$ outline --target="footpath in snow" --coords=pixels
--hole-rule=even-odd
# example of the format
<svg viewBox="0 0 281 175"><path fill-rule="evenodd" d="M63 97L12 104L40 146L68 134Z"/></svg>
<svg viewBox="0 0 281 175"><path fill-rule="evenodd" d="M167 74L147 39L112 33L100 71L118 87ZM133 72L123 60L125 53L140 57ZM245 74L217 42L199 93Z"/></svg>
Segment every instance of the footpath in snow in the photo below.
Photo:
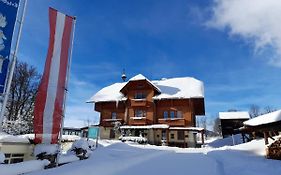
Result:
<svg viewBox="0 0 281 175"><path fill-rule="evenodd" d="M74 162L57 168L31 173L28 175L78 175L82 174L89 175L145 175L143 174L151 175L155 174L168 175L172 174L179 175L187 175L185 174L199 175L280 175L281 169L281 162L276 160L271 160L265 159L263 155L265 146L263 140L260 140L234 146L226 146L217 148L209 147L194 149L186 149L161 146L143 145L139 145L116 142L114 143L106 143L109 146L101 147L94 151L90 158L86 160Z"/></svg>

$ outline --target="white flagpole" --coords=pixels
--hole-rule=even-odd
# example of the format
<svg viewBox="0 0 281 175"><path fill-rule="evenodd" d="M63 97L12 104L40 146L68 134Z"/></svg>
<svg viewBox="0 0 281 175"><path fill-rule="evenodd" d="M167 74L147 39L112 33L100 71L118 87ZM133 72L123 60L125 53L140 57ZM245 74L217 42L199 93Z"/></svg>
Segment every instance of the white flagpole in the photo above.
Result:
<svg viewBox="0 0 281 175"><path fill-rule="evenodd" d="M0 115L0 132L2 132L3 128L3 124L4 116L6 108L8 98L13 76L13 74L15 67L17 58L17 54L19 45L20 38L22 30L22 28L24 20L26 8L27 2L27 0L24 0L22 16L21 15L21 20L16 19L16 23L17 21L19 24L19 29L17 34L17 38L14 52L12 55L12 64L9 66L10 68L8 75L8 79L5 92L4 95L4 99L3 101L1 110ZM19 9L18 7L18 15L19 13L20 7Z"/></svg>
<svg viewBox="0 0 281 175"><path fill-rule="evenodd" d="M76 17L73 17L73 25L72 29L71 44L69 59L69 64L67 66L66 83L64 89L65 87L65 92L64 99L63 108L62 112L63 110L61 121L61 126L59 136L59 152L57 158L57 165L58 167L59 158L62 153L61 142L62 142L63 128L64 124L65 110L65 106L67 97L68 87L69 76L71 63L72 61L72 51L73 47L74 37L76 22Z"/></svg>

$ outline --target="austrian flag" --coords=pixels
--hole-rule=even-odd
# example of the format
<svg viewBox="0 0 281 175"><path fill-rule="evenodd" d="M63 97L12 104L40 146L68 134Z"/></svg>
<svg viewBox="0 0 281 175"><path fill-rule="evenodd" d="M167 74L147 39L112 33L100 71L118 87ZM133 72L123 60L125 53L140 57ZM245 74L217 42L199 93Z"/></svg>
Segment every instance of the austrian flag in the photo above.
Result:
<svg viewBox="0 0 281 175"><path fill-rule="evenodd" d="M64 114L64 102L67 84L67 77L71 53L71 48L73 32L73 27L75 18L61 13L54 9L49 8L49 12L50 34L48 51L43 75L41 80L35 102L34 115L34 121L35 143L55 144L58 143L58 139L60 130L62 123L62 118Z"/></svg>

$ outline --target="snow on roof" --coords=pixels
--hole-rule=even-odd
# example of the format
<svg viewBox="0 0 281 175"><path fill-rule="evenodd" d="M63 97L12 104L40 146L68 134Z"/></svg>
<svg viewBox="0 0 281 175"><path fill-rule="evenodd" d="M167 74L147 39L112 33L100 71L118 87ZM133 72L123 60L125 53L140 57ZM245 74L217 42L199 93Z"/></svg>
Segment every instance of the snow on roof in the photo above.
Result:
<svg viewBox="0 0 281 175"><path fill-rule="evenodd" d="M250 117L248 112L246 111L238 111L236 112L219 112L219 119L249 119Z"/></svg>
<svg viewBox="0 0 281 175"><path fill-rule="evenodd" d="M151 81L161 90L161 94L160 94L156 96L152 98L154 99L162 99L181 98L203 98L204 96L204 87L203 82L191 77L184 77L180 78L177 78L165 79L158 81Z"/></svg>
<svg viewBox="0 0 281 175"><path fill-rule="evenodd" d="M164 129L169 128L169 125L163 124L154 124L156 125L152 125L138 126L132 126L124 125L126 126L121 126L120 129L155 129L159 128L160 129Z"/></svg>
<svg viewBox="0 0 281 175"><path fill-rule="evenodd" d="M244 125L252 126L256 126L266 124L272 123L276 122L281 121L281 110L277 110L277 111L262 115L259 116L252 119L248 120L244 122Z"/></svg>
<svg viewBox="0 0 281 175"><path fill-rule="evenodd" d="M145 79L157 88L162 93L152 98L156 100L164 99L168 99L189 98L204 98L204 87L203 82L191 77L174 78L151 81L144 77L144 76L140 74L128 80L131 81L143 80ZM116 83L109 86L105 87L99 91L86 102L91 102L95 103L96 102L115 101L126 100L126 99L120 91L127 83L128 82L123 82L125 83Z"/></svg>
<svg viewBox="0 0 281 175"><path fill-rule="evenodd" d="M139 74L135 76L130 79L129 80L129 81L133 81L144 80L148 80L146 77L141 74Z"/></svg>
<svg viewBox="0 0 281 175"><path fill-rule="evenodd" d="M130 81L127 82L134 81L145 80L150 84L160 93L161 93L161 90L151 81L147 78L141 74L139 74L135 76L128 80Z"/></svg>
<svg viewBox="0 0 281 175"><path fill-rule="evenodd" d="M12 135L2 132L0 132L0 142L6 142L21 143L29 143L29 142L28 138L21 136L16 136Z"/></svg>
<svg viewBox="0 0 281 175"><path fill-rule="evenodd" d="M109 86L105 87L99 91L87 101L88 103L95 102L115 101L121 101L124 97L122 93L118 91L120 91L126 84L127 83L116 83Z"/></svg>

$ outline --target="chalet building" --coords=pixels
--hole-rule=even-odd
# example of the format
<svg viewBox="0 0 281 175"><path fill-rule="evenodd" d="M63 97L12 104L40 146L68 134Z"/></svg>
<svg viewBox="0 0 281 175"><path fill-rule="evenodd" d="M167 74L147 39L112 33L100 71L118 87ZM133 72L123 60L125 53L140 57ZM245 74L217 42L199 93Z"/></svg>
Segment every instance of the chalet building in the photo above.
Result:
<svg viewBox="0 0 281 175"><path fill-rule="evenodd" d="M122 136L143 137L147 139L148 143L158 145L164 144L172 146L189 147L195 147L198 145L197 140L197 135L201 136L202 142L204 129L195 127L196 125L196 115L205 115L204 100L204 88L202 82L194 78L188 77L165 79L155 81L151 81L142 75L140 73L126 82L113 84L98 91L88 102L95 104L95 110L100 112L100 136L102 139L117 138L121 135L117 135L113 128L117 123L121 124Z"/></svg>
<svg viewBox="0 0 281 175"><path fill-rule="evenodd" d="M219 112L219 117L221 124L222 134L223 138L225 138L235 134L237 134L237 129L238 129L243 126L244 126L243 123L244 122L250 119L249 113L246 111L237 111L233 112ZM245 136L243 132L242 135L243 142L245 142Z"/></svg>

